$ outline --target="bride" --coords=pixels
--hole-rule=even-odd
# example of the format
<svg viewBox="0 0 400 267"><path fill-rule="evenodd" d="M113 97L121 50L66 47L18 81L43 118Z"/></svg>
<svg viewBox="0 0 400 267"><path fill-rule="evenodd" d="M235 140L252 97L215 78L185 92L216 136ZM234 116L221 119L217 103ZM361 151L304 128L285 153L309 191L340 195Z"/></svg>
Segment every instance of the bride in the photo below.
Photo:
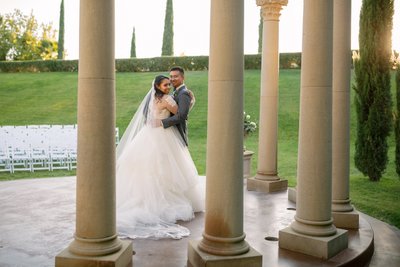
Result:
<svg viewBox="0 0 400 267"><path fill-rule="evenodd" d="M117 149L116 184L117 216L117 224L119 235L123 237L134 238L170 238L179 239L190 234L188 229L177 224L178 220L187 221L194 218L194 213L204 209L204 194L199 186L199 177L195 166L187 147L183 141L176 127L162 128L161 120L169 117L171 113L176 114L178 107L172 96L168 95L170 88L170 81L168 77L160 75L154 79L152 87L140 105L124 134Z"/></svg>

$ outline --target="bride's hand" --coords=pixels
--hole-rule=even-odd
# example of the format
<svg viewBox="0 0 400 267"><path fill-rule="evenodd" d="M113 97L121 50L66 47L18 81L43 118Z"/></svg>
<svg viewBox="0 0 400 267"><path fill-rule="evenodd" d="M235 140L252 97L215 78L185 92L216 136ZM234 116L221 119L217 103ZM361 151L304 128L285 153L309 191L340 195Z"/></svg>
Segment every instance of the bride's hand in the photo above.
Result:
<svg viewBox="0 0 400 267"><path fill-rule="evenodd" d="M195 103L195 98L194 93L190 90L188 90L191 100L190 102L189 109L190 110L192 109Z"/></svg>

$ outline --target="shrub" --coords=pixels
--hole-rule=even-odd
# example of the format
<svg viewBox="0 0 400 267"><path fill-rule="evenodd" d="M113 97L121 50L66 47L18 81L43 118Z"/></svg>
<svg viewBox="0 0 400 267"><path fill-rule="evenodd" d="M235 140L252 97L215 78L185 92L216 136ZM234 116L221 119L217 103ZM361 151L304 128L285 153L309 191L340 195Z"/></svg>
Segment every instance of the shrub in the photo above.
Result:
<svg viewBox="0 0 400 267"><path fill-rule="evenodd" d="M115 64L116 72L159 72L168 71L171 66L178 65L189 71L201 71L208 70L208 56L184 56L180 57L166 56L161 57L147 58L138 58L116 59ZM36 61L0 61L0 72L78 72L78 60L38 60ZM284 69L289 68L300 68L301 64L301 53L282 53L280 56L280 68ZM254 55L244 55L244 63L245 69L261 69L261 54L256 54Z"/></svg>

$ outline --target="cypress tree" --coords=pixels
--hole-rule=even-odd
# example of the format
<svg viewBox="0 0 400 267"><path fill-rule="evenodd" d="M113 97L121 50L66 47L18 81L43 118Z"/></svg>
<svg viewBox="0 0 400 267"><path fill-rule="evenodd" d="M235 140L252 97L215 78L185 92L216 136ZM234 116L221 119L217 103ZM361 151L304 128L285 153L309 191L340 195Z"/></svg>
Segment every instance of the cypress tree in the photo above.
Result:
<svg viewBox="0 0 400 267"><path fill-rule="evenodd" d="M262 9L260 9L260 17L259 28L258 26L259 30L258 47L258 52L259 54L262 53L262 46L263 30L263 22Z"/></svg>
<svg viewBox="0 0 400 267"><path fill-rule="evenodd" d="M396 171L399 176L400 176L400 117L399 119L400 113L400 60L397 64L396 81L396 92L397 108L395 126L395 134L396 146L395 155Z"/></svg>
<svg viewBox="0 0 400 267"><path fill-rule="evenodd" d="M359 58L355 62L355 83L353 87L355 91L355 103L357 118L357 135L355 143L355 165L363 174L373 181L379 181L386 168L388 160L388 149L387 138L390 132L392 122L391 101L390 67L392 22L393 12L393 0L363 0L360 15L359 46Z"/></svg>
<svg viewBox="0 0 400 267"><path fill-rule="evenodd" d="M135 36L135 27L133 27L133 29L131 43L130 57L132 58L136 58L136 51Z"/></svg>
<svg viewBox="0 0 400 267"><path fill-rule="evenodd" d="M171 56L174 54L173 49L173 34L174 36L173 29L173 4L172 0L167 0L166 11L165 16L164 31L163 35L162 56Z"/></svg>
<svg viewBox="0 0 400 267"><path fill-rule="evenodd" d="M64 59L64 0L61 0L60 10L59 27L58 46L58 59Z"/></svg>

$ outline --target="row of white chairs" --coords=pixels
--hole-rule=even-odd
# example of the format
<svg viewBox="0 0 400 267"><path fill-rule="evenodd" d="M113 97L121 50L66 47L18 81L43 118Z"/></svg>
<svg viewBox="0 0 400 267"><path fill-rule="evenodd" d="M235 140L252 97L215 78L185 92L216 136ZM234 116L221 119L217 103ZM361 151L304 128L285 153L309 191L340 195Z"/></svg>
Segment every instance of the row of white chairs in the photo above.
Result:
<svg viewBox="0 0 400 267"><path fill-rule="evenodd" d="M77 156L76 149L54 148L49 147L44 149L40 148L23 148L23 149L12 147L6 147L4 148L0 148L0 172L8 172L13 173L17 171L28 171L32 172L40 170L44 170L51 171L59 169L71 170L76 168Z"/></svg>
<svg viewBox="0 0 400 267"><path fill-rule="evenodd" d="M8 172L13 173L17 171L28 171L33 172L37 170L46 170L51 171L59 169L71 170L76 168L77 156L77 125L28 125L24 126L0 126L0 172ZM115 134L116 146L119 142L119 131L116 127Z"/></svg>

